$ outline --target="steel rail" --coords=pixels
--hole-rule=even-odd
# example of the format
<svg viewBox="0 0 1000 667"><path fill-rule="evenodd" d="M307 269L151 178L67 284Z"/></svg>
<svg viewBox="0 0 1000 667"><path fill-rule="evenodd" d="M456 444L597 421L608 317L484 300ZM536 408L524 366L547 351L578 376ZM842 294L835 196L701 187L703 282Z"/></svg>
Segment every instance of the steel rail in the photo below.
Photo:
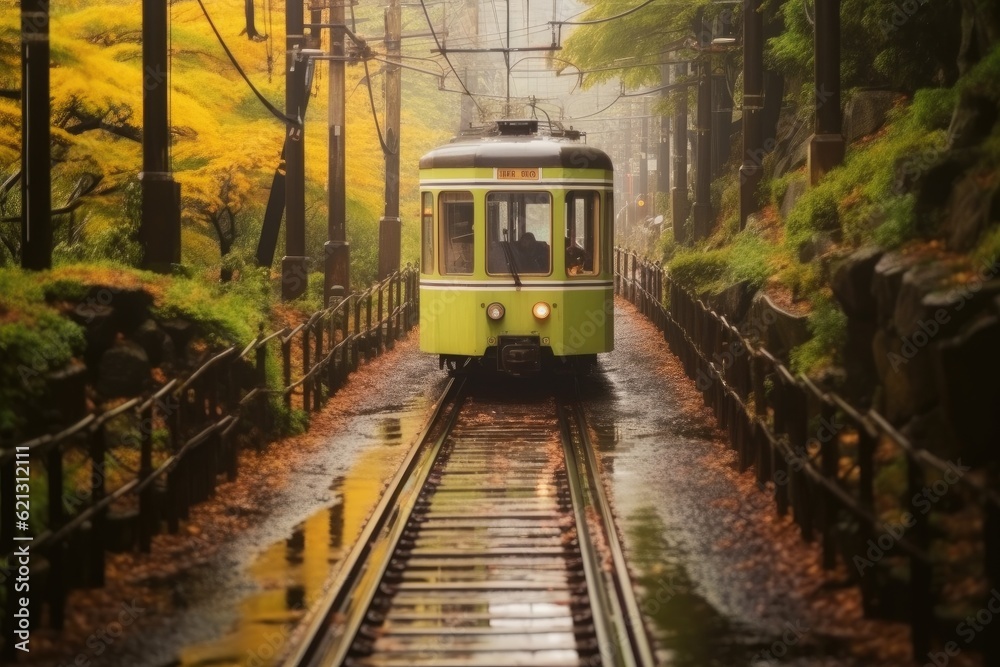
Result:
<svg viewBox="0 0 1000 667"><path fill-rule="evenodd" d="M601 557L593 540L583 538L591 532L587 526L583 499L593 510L611 557L613 568L608 574L607 586L600 580L588 586L599 635L599 647L603 664L612 664L630 667L650 667L655 664L655 658L632 585L622 546L616 529L613 511L601 480L594 446L590 438L585 412L579 396L579 387L575 380L570 396L559 404L561 425L568 466L572 466L570 472L583 472L583 480L578 480L576 473L568 475L574 495L574 507L581 536L580 545L586 569L589 560L596 579L604 571L599 567ZM579 506L575 495L582 481L587 485L585 497L581 496ZM600 615L595 594L601 595L598 599L605 609ZM573 426L576 431L576 438L572 438Z"/></svg>
<svg viewBox="0 0 1000 667"><path fill-rule="evenodd" d="M558 393L544 420L526 403L514 408L477 401L472 414L462 410L465 380L453 379L418 441L408 455L321 602L307 616L279 664L283 667L314 667L334 665L494 665L533 664L536 659L555 665L599 664L617 667L645 667L655 664L608 501L600 480L582 406L576 392ZM481 422L477 414L500 414L496 421ZM435 606L463 606L463 611L434 611ZM553 613L553 606L565 608L567 613ZM542 444L554 434L562 437Z"/></svg>
<svg viewBox="0 0 1000 667"><path fill-rule="evenodd" d="M389 564L390 558L383 558L370 573L365 571L369 554L377 548L392 554L413 508L399 508L397 501L406 489L419 492L432 468L441 446L456 421L464 397L466 381L453 378L448 383L431 416L417 440L417 445L410 450L358 539L313 615L306 621L304 635L293 647L279 664L286 667L341 665L361 624ZM350 601L357 612L348 615L346 622L335 626L336 618ZM438 437L429 441L443 418L445 423ZM445 413L446 406L452 406L451 412Z"/></svg>
<svg viewBox="0 0 1000 667"><path fill-rule="evenodd" d="M570 490L580 549L594 623L594 627L603 664L603 657L618 635L614 618L620 610L615 605L607 593L606 587L602 585L601 558L590 535L587 519L587 501L584 488L579 478L580 466L576 454L576 448L572 435L570 422L563 401L559 401L557 408L563 448L567 469L567 478ZM631 665L632 663L615 660L615 665ZM616 650L615 657L621 657L622 653Z"/></svg>

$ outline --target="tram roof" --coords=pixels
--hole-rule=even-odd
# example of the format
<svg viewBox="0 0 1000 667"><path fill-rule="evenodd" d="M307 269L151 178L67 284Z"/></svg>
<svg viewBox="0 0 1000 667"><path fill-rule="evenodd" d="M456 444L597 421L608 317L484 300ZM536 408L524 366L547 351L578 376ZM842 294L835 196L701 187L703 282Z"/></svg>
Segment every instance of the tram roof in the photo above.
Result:
<svg viewBox="0 0 1000 667"><path fill-rule="evenodd" d="M510 167L555 167L581 169L614 170L610 157L601 150L579 142L575 138L579 133L571 133L567 136L540 135L534 132L529 134L494 134L469 137L458 137L448 144L435 149L423 156L418 164L421 169L442 168Z"/></svg>

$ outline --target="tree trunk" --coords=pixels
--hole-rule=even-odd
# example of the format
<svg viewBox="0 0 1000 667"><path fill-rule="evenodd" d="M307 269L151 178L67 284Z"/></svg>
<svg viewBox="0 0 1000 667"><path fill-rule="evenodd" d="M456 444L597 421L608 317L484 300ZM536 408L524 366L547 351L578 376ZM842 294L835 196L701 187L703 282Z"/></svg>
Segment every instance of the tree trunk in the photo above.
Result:
<svg viewBox="0 0 1000 667"><path fill-rule="evenodd" d="M265 39L266 35L262 35L255 29L255 13L254 0L245 0L245 5L246 25L245 32L249 40L259 41Z"/></svg>

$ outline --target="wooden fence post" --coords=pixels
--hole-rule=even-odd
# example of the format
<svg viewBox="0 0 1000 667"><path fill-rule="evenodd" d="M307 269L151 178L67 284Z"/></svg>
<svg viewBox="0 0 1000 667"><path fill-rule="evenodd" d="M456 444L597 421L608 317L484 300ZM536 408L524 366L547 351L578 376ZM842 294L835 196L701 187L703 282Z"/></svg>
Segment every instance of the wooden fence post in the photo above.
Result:
<svg viewBox="0 0 1000 667"><path fill-rule="evenodd" d="M151 549L152 539L156 517L154 504L155 500L153 484L148 484L139 494L139 545L141 553L149 553ZM141 435L140 444L140 461L139 474L141 479L147 479L153 472L152 461L152 434L155 415L155 401L150 401L146 407L140 412Z"/></svg>
<svg viewBox="0 0 1000 667"><path fill-rule="evenodd" d="M395 284L395 297L396 303L392 310L394 314L394 336L393 340L397 340L401 337L402 323L402 274L397 271L393 276L392 280Z"/></svg>
<svg viewBox="0 0 1000 667"><path fill-rule="evenodd" d="M351 356L351 371L358 370L359 357L361 356L361 326L361 294L354 294L354 336L353 353Z"/></svg>
<svg viewBox="0 0 1000 667"><path fill-rule="evenodd" d="M49 566L48 579L48 600L50 607L50 625L60 631L64 626L66 589L64 561L64 543L51 545L48 555ZM49 530L56 531L64 525L65 519L63 506L64 484L63 475L62 442L54 444L49 451L46 462L48 485L48 498Z"/></svg>
<svg viewBox="0 0 1000 667"><path fill-rule="evenodd" d="M875 434L871 432L866 423L857 424L858 439L859 491L859 500L862 507L874 516L875 515L874 486L875 473L874 468L874 454L877 442ZM869 615L875 611L875 604L878 588L875 574L871 573L868 577L860 576L860 586L865 614ZM874 528L867 522L861 520L859 527L860 536L857 542L859 546L868 544L868 540L876 538Z"/></svg>
<svg viewBox="0 0 1000 667"><path fill-rule="evenodd" d="M993 590L1000 586L1000 507L992 498L986 498L984 502L985 519L983 523L984 563L984 569ZM984 658L984 664L992 665L1000 664L1000 633L992 632L984 635L985 643L983 648Z"/></svg>
<svg viewBox="0 0 1000 667"><path fill-rule="evenodd" d="M310 327L308 323L301 329L302 335L302 375L304 379L301 384L302 390L302 409L308 413L312 409L310 380L306 378L311 368L311 351L309 331Z"/></svg>
<svg viewBox="0 0 1000 667"><path fill-rule="evenodd" d="M909 559L910 571L910 585L911 637L913 656L927 655L930 649L930 637L933 630L933 599L931 566L915 554L911 554ZM908 536L921 553L929 553L930 539L930 513L916 512L913 515L915 522L908 532ZM924 489L924 473L915 457L907 456L907 464L908 498L916 497Z"/></svg>
<svg viewBox="0 0 1000 667"><path fill-rule="evenodd" d="M270 428L269 412L270 408L268 397L266 392L267 388L267 375L266 371L267 355L267 343L263 343L258 346L255 353L255 360L256 382L260 390L257 401L259 405L257 417L258 421L258 427L261 432L258 441L255 443L257 451L261 450L263 443L265 434L269 432Z"/></svg>
<svg viewBox="0 0 1000 667"><path fill-rule="evenodd" d="M318 317L314 324L315 358L317 365L321 363L323 359L323 324L322 317ZM318 411L322 408L323 392L322 374L318 371L312 376L313 392L313 410Z"/></svg>
<svg viewBox="0 0 1000 667"><path fill-rule="evenodd" d="M291 392L289 388L291 384L291 335L286 339L282 338L281 342L283 362L283 398L286 410L290 413L292 408Z"/></svg>
<svg viewBox="0 0 1000 667"><path fill-rule="evenodd" d="M836 423L836 406L824 396L821 399L820 415L823 431L817 434L820 444L822 474L828 480L836 484L839 465L839 432L827 433L830 429L830 425ZM826 492L821 494L822 502L822 556L824 569L831 570L836 566L836 530L839 505L832 494Z"/></svg>
<svg viewBox="0 0 1000 667"><path fill-rule="evenodd" d="M102 423L93 431L89 435L91 466L91 504L100 503L106 496L106 426ZM103 586L105 582L105 537L107 521L107 510L100 512L94 516L91 522L90 537L90 564L93 569L91 575L91 580L94 586ZM151 439L146 433L151 429L141 428L142 440ZM140 535L142 530L142 517L140 504Z"/></svg>
<svg viewBox="0 0 1000 667"><path fill-rule="evenodd" d="M405 324L398 321L396 315L396 308L402 305L402 283L396 283L395 275L388 280L388 293L386 313L386 344L389 349L393 348L396 340L399 338L401 326L405 326Z"/></svg>
<svg viewBox="0 0 1000 667"><path fill-rule="evenodd" d="M391 330L389 323L392 313L392 280L389 280L389 316L385 317L383 299L383 286L380 282L377 291L377 313L376 318L377 322L375 347L377 356L383 351L383 345L387 350L390 344L387 339L389 338L388 334Z"/></svg>
<svg viewBox="0 0 1000 667"><path fill-rule="evenodd" d="M366 362L377 356L377 350L373 349L374 345L374 333L372 315L373 317L373 302L376 289L376 285L373 285L368 291L368 295L366 301L366 319L365 346L366 350L365 354Z"/></svg>

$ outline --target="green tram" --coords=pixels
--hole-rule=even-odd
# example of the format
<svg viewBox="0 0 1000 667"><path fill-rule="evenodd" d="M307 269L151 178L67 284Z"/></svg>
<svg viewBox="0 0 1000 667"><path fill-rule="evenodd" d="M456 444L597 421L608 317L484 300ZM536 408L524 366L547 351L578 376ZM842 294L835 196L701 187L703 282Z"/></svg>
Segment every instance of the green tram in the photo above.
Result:
<svg viewBox="0 0 1000 667"><path fill-rule="evenodd" d="M539 372L544 366L573 367L594 362L596 354L613 350L613 166L607 154L582 142L580 132L552 128L540 133L538 120L501 120L475 136L463 136L423 156L420 161L421 216L420 350L439 355L441 367L456 370L470 359L487 369L518 375Z"/></svg>

